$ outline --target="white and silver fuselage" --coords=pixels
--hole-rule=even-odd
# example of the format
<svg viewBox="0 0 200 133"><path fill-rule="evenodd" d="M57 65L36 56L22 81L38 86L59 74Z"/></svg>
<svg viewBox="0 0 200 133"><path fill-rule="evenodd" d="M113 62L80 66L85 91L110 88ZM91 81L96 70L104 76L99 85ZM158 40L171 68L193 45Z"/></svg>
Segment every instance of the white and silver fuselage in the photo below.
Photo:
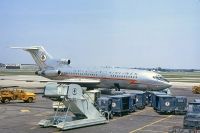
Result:
<svg viewBox="0 0 200 133"><path fill-rule="evenodd" d="M142 70L126 68L105 67L86 68L80 67L62 66L64 67L58 68L56 69L60 71L60 75L42 75L45 77L51 79L58 80L73 79L77 78L78 79L99 79L101 83L97 84L91 84L85 87L94 88L115 88L117 84L119 87L123 89L144 90L162 90L171 87L170 83L159 74L151 71Z"/></svg>

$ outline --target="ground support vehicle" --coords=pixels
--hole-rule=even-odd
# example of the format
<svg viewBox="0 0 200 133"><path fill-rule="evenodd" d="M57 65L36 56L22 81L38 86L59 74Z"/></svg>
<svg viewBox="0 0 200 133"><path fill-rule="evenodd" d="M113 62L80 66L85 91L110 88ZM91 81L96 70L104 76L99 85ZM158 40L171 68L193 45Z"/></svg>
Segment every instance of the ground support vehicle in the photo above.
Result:
<svg viewBox="0 0 200 133"><path fill-rule="evenodd" d="M192 92L195 94L200 94L200 86L193 86L192 88Z"/></svg>
<svg viewBox="0 0 200 133"><path fill-rule="evenodd" d="M174 113L176 106L176 98L174 96L166 95L156 95L156 103L154 108L156 111L157 112L161 114L163 114Z"/></svg>
<svg viewBox="0 0 200 133"><path fill-rule="evenodd" d="M130 96L120 95L116 95L114 96L110 96L112 99L112 110L114 115L117 115L122 116L122 114L127 113L129 113L130 108L129 110L130 105L129 107L130 101Z"/></svg>
<svg viewBox="0 0 200 133"><path fill-rule="evenodd" d="M199 130L200 128L200 102L190 102L188 105L188 107L186 115L185 114L183 124L184 128L190 128Z"/></svg>
<svg viewBox="0 0 200 133"><path fill-rule="evenodd" d="M108 119L112 119L113 118L112 105L112 99L109 97L101 97L97 99L97 109Z"/></svg>
<svg viewBox="0 0 200 133"><path fill-rule="evenodd" d="M3 103L8 103L12 100L24 100L22 101L30 103L33 102L36 98L36 94L32 93L33 92L28 92L22 89L16 89L8 88L4 88L6 89L1 89L0 92L0 101Z"/></svg>
<svg viewBox="0 0 200 133"><path fill-rule="evenodd" d="M187 110L186 107L187 109L187 98L184 96L176 96L176 107L174 113L177 114L186 114Z"/></svg>

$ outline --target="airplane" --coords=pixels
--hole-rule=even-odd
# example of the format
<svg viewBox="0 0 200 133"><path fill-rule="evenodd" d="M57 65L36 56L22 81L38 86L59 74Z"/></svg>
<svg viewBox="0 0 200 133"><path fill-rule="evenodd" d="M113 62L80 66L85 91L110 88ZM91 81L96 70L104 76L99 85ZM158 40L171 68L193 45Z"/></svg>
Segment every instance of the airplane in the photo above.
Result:
<svg viewBox="0 0 200 133"><path fill-rule="evenodd" d="M54 81L60 84L68 84L73 83L78 84L81 86L89 88L87 89L101 88L116 89L118 92L121 88L126 89L146 91L158 91L166 89L171 87L171 86L170 82L166 80L163 76L155 72L145 70L141 70L129 68L111 67L89 67L91 68L77 67L71 66L71 60L69 59L55 59L50 55L47 52L43 47L44 46L32 46L30 47L12 47L10 48L21 49L28 52L29 52L39 68L40 69L34 73L37 75L42 76Z"/></svg>

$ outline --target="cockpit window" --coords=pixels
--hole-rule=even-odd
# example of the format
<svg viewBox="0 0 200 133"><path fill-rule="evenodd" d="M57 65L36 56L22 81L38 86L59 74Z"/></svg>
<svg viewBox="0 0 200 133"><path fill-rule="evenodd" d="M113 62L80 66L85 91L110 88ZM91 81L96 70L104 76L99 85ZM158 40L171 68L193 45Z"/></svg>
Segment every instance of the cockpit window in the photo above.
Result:
<svg viewBox="0 0 200 133"><path fill-rule="evenodd" d="M170 82L168 80L161 76L153 76L153 78L161 81L168 82Z"/></svg>

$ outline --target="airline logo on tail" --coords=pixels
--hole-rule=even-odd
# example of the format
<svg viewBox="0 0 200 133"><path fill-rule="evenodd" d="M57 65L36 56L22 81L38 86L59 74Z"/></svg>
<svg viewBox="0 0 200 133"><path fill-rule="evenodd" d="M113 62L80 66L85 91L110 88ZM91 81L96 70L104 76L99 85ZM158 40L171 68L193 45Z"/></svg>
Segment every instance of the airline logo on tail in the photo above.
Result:
<svg viewBox="0 0 200 133"><path fill-rule="evenodd" d="M52 58L42 46L33 46L29 47L12 47L10 48L21 49L30 53L32 57L38 66L39 66L40 70L51 69L51 70L53 69L57 69L55 68L60 67L64 65L68 65L72 62L68 59L63 59L57 60Z"/></svg>
<svg viewBox="0 0 200 133"><path fill-rule="evenodd" d="M42 46L33 46L31 47L13 47L11 48L19 49L23 49L25 51L29 52L33 58L34 60L41 70L47 69L48 68L52 68L48 65L47 60L52 59L52 58L45 50Z"/></svg>
<svg viewBox="0 0 200 133"><path fill-rule="evenodd" d="M42 54L41 57L41 61L45 62L47 58L45 54Z"/></svg>

